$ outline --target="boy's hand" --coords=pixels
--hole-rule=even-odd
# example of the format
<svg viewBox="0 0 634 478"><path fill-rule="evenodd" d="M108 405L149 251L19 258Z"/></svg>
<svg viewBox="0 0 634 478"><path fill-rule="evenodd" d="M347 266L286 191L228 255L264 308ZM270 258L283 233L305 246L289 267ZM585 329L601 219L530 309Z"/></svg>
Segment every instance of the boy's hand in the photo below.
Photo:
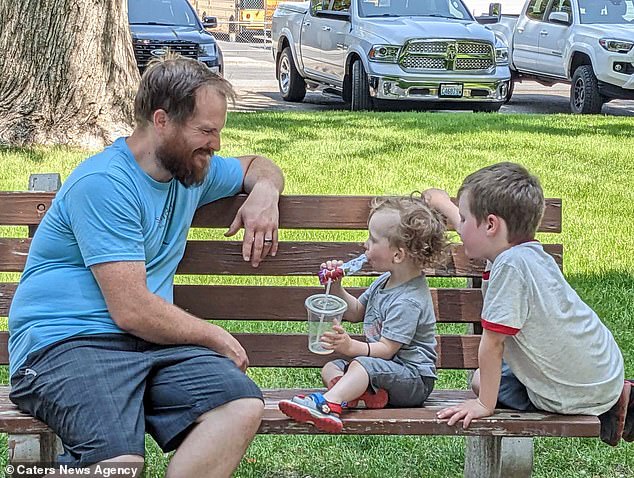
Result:
<svg viewBox="0 0 634 478"><path fill-rule="evenodd" d="M437 417L441 419L448 419L448 425L452 426L462 419L464 419L463 428L466 429L473 419L488 417L494 414L494 410L490 410L481 403L479 399L467 400L461 404L454 407L445 408L437 413Z"/></svg>
<svg viewBox="0 0 634 478"><path fill-rule="evenodd" d="M340 324L334 324L332 332L327 332L322 335L321 340L325 349L331 350L344 355L351 356L350 351L352 340L348 333L344 329Z"/></svg>
<svg viewBox="0 0 634 478"><path fill-rule="evenodd" d="M422 193L422 195L429 205L439 210L443 210L441 208L451 202L449 194L445 191L441 189L435 188L429 188Z"/></svg>
<svg viewBox="0 0 634 478"><path fill-rule="evenodd" d="M320 270L318 274L321 285L326 285L330 279L333 282L337 282L344 276L344 272L341 266L343 265L343 261L339 260L330 260L326 262L321 264Z"/></svg>

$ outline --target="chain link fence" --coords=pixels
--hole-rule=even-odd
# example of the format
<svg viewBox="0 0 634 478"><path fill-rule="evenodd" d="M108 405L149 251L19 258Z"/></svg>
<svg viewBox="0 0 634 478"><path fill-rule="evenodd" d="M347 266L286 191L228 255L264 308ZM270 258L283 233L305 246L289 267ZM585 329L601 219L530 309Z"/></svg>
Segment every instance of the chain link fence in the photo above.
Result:
<svg viewBox="0 0 634 478"><path fill-rule="evenodd" d="M239 49L241 44L250 44L245 46L260 46L266 49L271 49L271 22L263 21L218 21L218 27L210 31L217 40L235 43L235 47L231 50Z"/></svg>

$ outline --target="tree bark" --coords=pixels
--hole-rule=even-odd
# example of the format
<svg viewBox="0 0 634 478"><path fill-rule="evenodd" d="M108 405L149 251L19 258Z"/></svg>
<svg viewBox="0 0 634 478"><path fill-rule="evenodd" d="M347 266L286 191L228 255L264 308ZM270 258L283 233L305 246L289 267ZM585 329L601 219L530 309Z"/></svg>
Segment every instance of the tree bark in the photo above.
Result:
<svg viewBox="0 0 634 478"><path fill-rule="evenodd" d="M120 135L129 133L133 122L133 98L139 80L128 23L126 0L0 0L0 110L0 144L19 146L39 144L66 144L98 149Z"/></svg>

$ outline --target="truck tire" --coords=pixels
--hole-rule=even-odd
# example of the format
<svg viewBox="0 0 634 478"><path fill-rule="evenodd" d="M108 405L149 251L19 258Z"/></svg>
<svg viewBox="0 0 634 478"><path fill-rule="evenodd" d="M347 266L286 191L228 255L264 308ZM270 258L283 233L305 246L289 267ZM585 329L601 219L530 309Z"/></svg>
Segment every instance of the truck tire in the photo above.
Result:
<svg viewBox="0 0 634 478"><path fill-rule="evenodd" d="M507 93L504 100L504 104L506 104L510 102L513 93L516 80L516 75L512 72L511 77L511 78L508 85Z"/></svg>
<svg viewBox="0 0 634 478"><path fill-rule="evenodd" d="M361 60L358 60L353 63L352 68L351 102L351 111L358 111L371 110L373 105L372 103L372 99L369 92L369 81Z"/></svg>
<svg viewBox="0 0 634 478"><path fill-rule="evenodd" d="M306 83L297 70L293 59L290 47L285 47L280 55L277 66L278 76L278 84L283 100L290 102L300 102L304 99L306 92Z"/></svg>
<svg viewBox="0 0 634 478"><path fill-rule="evenodd" d="M586 64L578 67L573 74L570 95L570 104L572 113L577 114L597 114L601 112L602 107L605 102L605 98L599 93L598 85L598 81L593 71L592 66Z"/></svg>

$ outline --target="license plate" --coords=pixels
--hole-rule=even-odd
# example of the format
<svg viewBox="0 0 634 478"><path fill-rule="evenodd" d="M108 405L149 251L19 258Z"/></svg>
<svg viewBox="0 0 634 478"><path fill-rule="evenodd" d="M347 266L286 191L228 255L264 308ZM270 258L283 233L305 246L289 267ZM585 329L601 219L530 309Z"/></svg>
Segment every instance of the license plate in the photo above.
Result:
<svg viewBox="0 0 634 478"><path fill-rule="evenodd" d="M463 93L463 84L441 84L439 91L439 97L462 97Z"/></svg>

